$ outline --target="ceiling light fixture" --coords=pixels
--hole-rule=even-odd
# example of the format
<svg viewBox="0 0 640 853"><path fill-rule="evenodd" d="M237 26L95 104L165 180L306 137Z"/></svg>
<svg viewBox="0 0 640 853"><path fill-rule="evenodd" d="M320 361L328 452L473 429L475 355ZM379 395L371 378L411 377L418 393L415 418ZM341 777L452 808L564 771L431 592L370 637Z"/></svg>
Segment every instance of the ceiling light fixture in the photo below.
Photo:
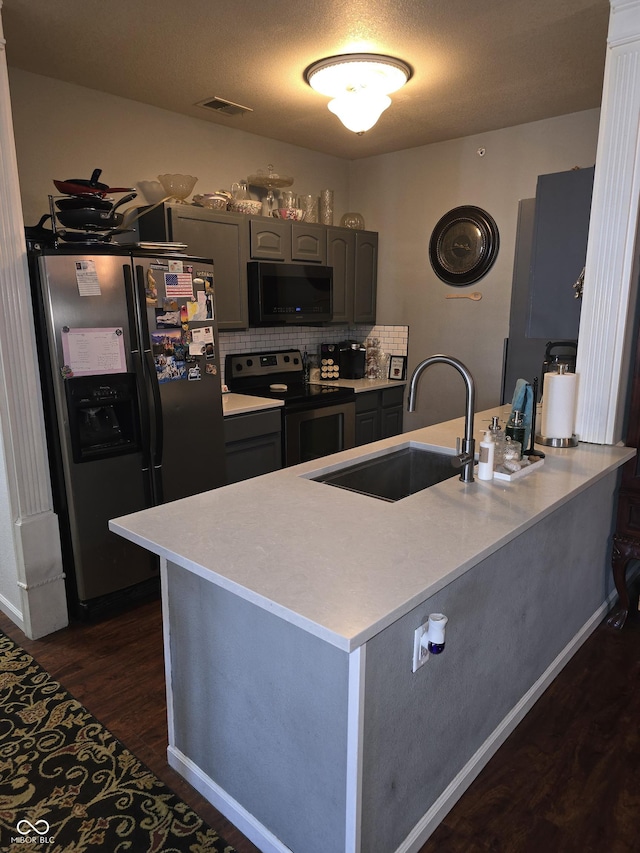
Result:
<svg viewBox="0 0 640 853"><path fill-rule="evenodd" d="M394 57L364 53L354 53L324 58L313 63L305 69L304 78L312 88L322 94L333 98L327 106L349 130L361 135L375 125L383 111L391 105L389 94L401 88L411 78L412 70L408 64Z"/></svg>

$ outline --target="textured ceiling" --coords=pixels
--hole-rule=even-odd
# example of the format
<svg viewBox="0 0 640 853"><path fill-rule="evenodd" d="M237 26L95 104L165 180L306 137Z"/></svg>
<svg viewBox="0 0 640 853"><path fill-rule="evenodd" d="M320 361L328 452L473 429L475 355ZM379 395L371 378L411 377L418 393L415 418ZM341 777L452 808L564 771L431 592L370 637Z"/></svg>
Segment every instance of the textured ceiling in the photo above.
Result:
<svg viewBox="0 0 640 853"><path fill-rule="evenodd" d="M4 0L1 11L9 65L241 130L349 159L394 151L598 107L601 95L609 11L607 0L290 0ZM407 85L392 96L393 103L374 128L361 137L349 132L326 108L328 99L310 89L302 78L305 67L322 56L361 51L391 54L408 62L415 72ZM252 108L254 112L239 116L219 115L196 105L214 95Z"/></svg>

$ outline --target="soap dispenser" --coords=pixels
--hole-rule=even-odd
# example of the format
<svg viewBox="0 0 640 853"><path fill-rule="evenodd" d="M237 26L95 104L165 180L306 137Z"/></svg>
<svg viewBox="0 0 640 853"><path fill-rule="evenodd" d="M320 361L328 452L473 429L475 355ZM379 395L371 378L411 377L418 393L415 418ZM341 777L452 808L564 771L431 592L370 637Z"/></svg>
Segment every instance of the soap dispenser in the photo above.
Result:
<svg viewBox="0 0 640 853"><path fill-rule="evenodd" d="M524 416L522 412L514 409L506 427L506 436L519 443L523 452L525 448L525 433Z"/></svg>
<svg viewBox="0 0 640 853"><path fill-rule="evenodd" d="M479 445L479 458L477 476L479 480L492 480L494 470L495 444L491 430L487 430L484 434L484 436Z"/></svg>
<svg viewBox="0 0 640 853"><path fill-rule="evenodd" d="M498 416L492 416L492 422L489 431L494 442L494 470L503 464L505 451L506 437L505 433L500 425Z"/></svg>

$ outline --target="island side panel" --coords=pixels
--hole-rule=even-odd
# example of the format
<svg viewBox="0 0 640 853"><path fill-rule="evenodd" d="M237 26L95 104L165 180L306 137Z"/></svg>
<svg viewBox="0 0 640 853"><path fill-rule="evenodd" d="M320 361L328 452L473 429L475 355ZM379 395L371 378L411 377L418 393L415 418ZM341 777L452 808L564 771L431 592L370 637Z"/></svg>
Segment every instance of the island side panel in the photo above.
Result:
<svg viewBox="0 0 640 853"><path fill-rule="evenodd" d="M610 563L610 550L617 471L602 479L446 587L367 643L365 680L362 818L362 850L368 853L389 853L399 846L514 707L593 616L613 590ZM434 611L448 615L445 650L412 674L412 634ZM496 501L505 499L512 484L503 493L496 491Z"/></svg>
<svg viewBox="0 0 640 853"><path fill-rule="evenodd" d="M291 850L319 853L345 850L347 746L348 655L187 570L167 562L167 591L175 747Z"/></svg>

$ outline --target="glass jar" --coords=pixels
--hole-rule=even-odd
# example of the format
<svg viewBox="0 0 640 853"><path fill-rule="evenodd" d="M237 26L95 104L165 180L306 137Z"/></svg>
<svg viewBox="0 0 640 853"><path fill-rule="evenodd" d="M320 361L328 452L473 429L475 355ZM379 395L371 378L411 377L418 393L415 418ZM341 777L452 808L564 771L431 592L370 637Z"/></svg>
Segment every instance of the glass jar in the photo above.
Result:
<svg viewBox="0 0 640 853"><path fill-rule="evenodd" d="M318 197L311 195L305 195L300 197L300 206L303 211L303 221L310 223L318 223Z"/></svg>
<svg viewBox="0 0 640 853"><path fill-rule="evenodd" d="M505 436L504 455L502 467L507 473L513 473L519 470L522 466L521 462L522 452L522 443L513 439L509 436Z"/></svg>
<svg viewBox="0 0 640 853"><path fill-rule="evenodd" d="M356 212L347 212L341 217L340 226L356 229L363 230L365 226L364 219L362 215Z"/></svg>

